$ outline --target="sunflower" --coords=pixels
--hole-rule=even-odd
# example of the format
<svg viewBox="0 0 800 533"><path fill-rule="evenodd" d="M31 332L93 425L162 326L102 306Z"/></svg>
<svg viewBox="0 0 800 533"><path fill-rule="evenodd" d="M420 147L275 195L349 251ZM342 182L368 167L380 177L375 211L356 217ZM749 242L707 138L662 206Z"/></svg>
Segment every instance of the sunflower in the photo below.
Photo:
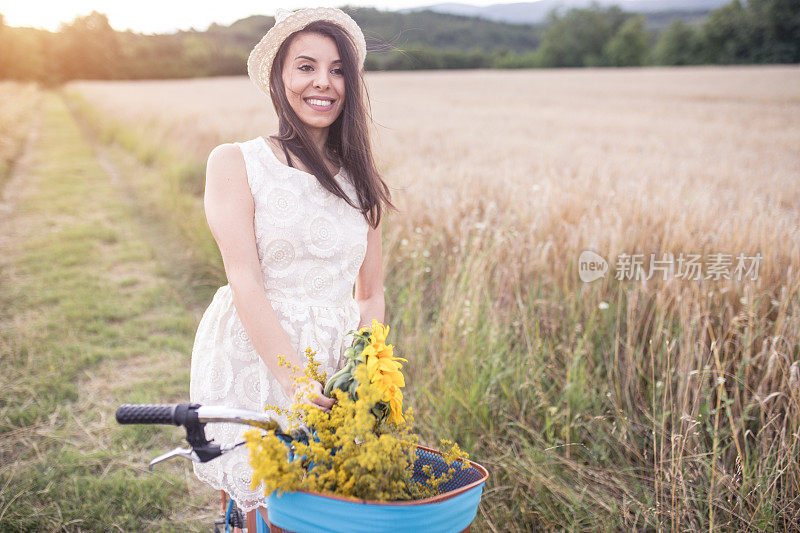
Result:
<svg viewBox="0 0 800 533"><path fill-rule="evenodd" d="M333 397L333 391L339 389L350 394L355 401L358 384L355 374L357 368L364 364L368 381L380 395L376 412L384 414L375 416L381 421L389 414L389 419L397 424L405 422L402 412L403 395L399 388L406 386L401 362L408 362L405 358L394 356L394 346L386 344L389 327L373 319L371 326L364 326L358 330L348 333L356 333L352 346L345 350L344 357L348 360L347 364L331 376L324 385L323 392L327 397Z"/></svg>
<svg viewBox="0 0 800 533"><path fill-rule="evenodd" d="M369 340L369 344L363 349L362 354L366 361L370 382L383 393L382 401L388 402L391 410L391 420L396 423L405 422L402 413L402 393L399 388L405 386L405 382L400 361L409 362L403 358L393 356L393 345L386 345L385 341L389 331L389 326L383 325L373 318ZM359 331L364 334L366 327Z"/></svg>

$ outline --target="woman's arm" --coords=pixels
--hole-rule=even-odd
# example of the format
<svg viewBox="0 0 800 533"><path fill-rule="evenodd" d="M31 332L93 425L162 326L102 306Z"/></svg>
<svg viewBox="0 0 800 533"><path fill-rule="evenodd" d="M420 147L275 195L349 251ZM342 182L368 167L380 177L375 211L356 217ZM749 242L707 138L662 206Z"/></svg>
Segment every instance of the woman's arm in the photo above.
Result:
<svg viewBox="0 0 800 533"><path fill-rule="evenodd" d="M241 321L258 354L276 378L289 398L293 399L295 390L292 371L279 365L277 354L283 354L288 361L302 368L302 364L267 297L264 287L256 245L254 225L254 202L248 183L243 154L235 144L224 144L215 148L208 157L204 201L206 217L212 233L219 247L228 281L232 291L234 304ZM330 407L332 400L323 397L314 402L325 408Z"/></svg>
<svg viewBox="0 0 800 533"><path fill-rule="evenodd" d="M370 227L367 234L367 251L356 281L355 290L355 297L360 310L360 319L359 328L365 325L370 325L373 318L382 323L384 322L385 306L383 283L382 250L382 239L381 224L379 223L377 228Z"/></svg>

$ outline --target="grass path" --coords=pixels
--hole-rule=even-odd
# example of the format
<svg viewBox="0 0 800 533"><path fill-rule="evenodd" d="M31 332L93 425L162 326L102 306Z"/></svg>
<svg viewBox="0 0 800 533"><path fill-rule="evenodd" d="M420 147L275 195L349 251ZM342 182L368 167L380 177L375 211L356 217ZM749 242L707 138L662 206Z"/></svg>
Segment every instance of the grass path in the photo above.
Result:
<svg viewBox="0 0 800 533"><path fill-rule="evenodd" d="M125 183L138 169L120 153L94 142L84 133L58 93L47 92L40 101L40 121L9 184L0 225L0 401L0 529L4 531L61 530L106 531L120 530L209 531L216 509L217 492L196 482L187 462L164 465L151 474L146 471L148 459L181 443L182 436L177 428L121 427L114 421L114 410L120 403L185 401L188 397L189 355L199 313L208 291L189 291L181 284L182 258L177 247L164 245L170 236L136 210Z"/></svg>

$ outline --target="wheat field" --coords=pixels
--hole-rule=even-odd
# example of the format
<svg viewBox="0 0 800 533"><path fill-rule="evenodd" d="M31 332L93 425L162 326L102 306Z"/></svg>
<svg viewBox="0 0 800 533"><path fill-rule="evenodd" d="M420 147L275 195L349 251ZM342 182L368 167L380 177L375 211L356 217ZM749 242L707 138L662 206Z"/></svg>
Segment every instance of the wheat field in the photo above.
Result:
<svg viewBox="0 0 800 533"><path fill-rule="evenodd" d="M800 529L800 291L800 68L789 66L565 70L398 72L367 73L376 159L399 209L383 222L387 315L398 351L409 359L408 397L425 435L455 438L491 471L478 520L486 531L684 529ZM107 131L107 140L130 145L150 165L155 147L191 168L177 178L170 172L150 184L154 196L177 190L187 201L158 203L187 236L207 235L200 204L204 163L214 145L275 133L278 124L270 103L245 77L172 81L72 82L67 93L89 104L97 131ZM761 255L757 279L615 279L614 264L621 254ZM611 264L608 276L588 284L578 277L578 258L583 250L593 250ZM211 246L207 256L218 277L221 270Z"/></svg>
<svg viewBox="0 0 800 533"><path fill-rule="evenodd" d="M751 251L757 249L773 254L764 261L765 276L777 276L799 256L795 245L800 188L793 186L800 170L800 115L800 71L794 67L688 68L684 69L594 69L502 72L369 73L367 77L375 124L375 150L381 171L394 190L402 214L392 219L399 233L386 235L390 244L417 227L447 241L459 242L466 224L485 221L488 231L516 230L515 245L507 248L518 267L560 277L579 251L590 246L611 256L624 251ZM217 143L245 140L277 131L277 120L270 104L244 76L234 78L118 83L85 82L72 84L96 106L133 123L148 122L148 130L202 160Z"/></svg>

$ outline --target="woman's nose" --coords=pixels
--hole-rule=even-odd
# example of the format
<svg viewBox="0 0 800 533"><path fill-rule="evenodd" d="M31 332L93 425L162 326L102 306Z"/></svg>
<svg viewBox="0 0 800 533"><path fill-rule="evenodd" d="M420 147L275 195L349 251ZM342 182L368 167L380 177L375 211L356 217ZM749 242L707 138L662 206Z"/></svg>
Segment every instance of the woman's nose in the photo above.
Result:
<svg viewBox="0 0 800 533"><path fill-rule="evenodd" d="M321 70L315 80L315 84L314 84L316 88L324 89L329 87L330 83L329 84L328 74Z"/></svg>

